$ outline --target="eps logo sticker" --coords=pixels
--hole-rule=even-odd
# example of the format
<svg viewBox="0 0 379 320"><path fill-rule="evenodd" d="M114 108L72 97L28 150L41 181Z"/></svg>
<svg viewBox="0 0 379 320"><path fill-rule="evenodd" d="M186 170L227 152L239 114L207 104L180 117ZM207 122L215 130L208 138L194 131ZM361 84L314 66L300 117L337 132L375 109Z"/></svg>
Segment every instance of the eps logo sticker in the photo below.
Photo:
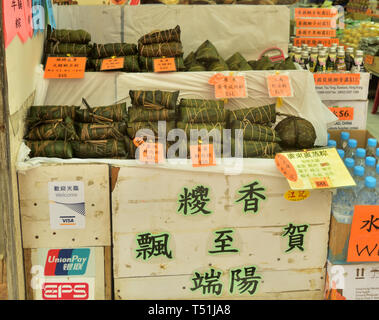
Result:
<svg viewBox="0 0 379 320"><path fill-rule="evenodd" d="M44 282L42 289L42 298L45 300L89 300L89 287L88 283L82 282L61 283L49 282Z"/></svg>
<svg viewBox="0 0 379 320"><path fill-rule="evenodd" d="M44 276L56 276L79 275L84 275L86 272L88 262L90 255L90 248L82 248L78 249L52 249L48 251L44 271Z"/></svg>

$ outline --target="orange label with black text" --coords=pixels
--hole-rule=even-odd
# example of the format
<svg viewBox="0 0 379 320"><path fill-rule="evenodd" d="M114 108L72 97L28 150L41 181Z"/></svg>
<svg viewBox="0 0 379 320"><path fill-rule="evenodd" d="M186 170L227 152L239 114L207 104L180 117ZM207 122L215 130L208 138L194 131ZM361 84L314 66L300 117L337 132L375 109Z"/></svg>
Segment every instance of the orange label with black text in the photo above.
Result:
<svg viewBox="0 0 379 320"><path fill-rule="evenodd" d="M353 217L348 247L347 262L379 262L379 205L358 205L354 207Z"/></svg>
<svg viewBox="0 0 379 320"><path fill-rule="evenodd" d="M310 193L308 190L289 190L284 194L284 198L289 201L301 201L306 199L309 197Z"/></svg>
<svg viewBox="0 0 379 320"><path fill-rule="evenodd" d="M318 46L316 45L320 43L322 44L326 47L330 47L333 43L339 44L339 39L337 38L295 38L294 41L294 45L299 47L303 44L306 44L311 47Z"/></svg>
<svg viewBox="0 0 379 320"><path fill-rule="evenodd" d="M296 27L299 28L336 28L336 20L334 19L298 19L300 20L296 20Z"/></svg>
<svg viewBox="0 0 379 320"><path fill-rule="evenodd" d="M292 97L292 89L289 76L285 74L277 74L273 75L268 75L267 78L268 88L270 98L271 97Z"/></svg>
<svg viewBox="0 0 379 320"><path fill-rule="evenodd" d="M199 144L197 145L191 145L190 148L190 155L192 162L192 166L194 167L215 166L216 164L215 160L213 144Z"/></svg>
<svg viewBox="0 0 379 320"><path fill-rule="evenodd" d="M321 74L315 73L314 75L315 85L320 85L318 86L327 85L359 85L360 83L360 75L358 72L357 74L353 73L339 73Z"/></svg>
<svg viewBox="0 0 379 320"><path fill-rule="evenodd" d="M159 59L154 59L154 72L169 72L176 71L176 69L175 58L157 58Z"/></svg>
<svg viewBox="0 0 379 320"><path fill-rule="evenodd" d="M352 107L328 107L330 111L334 113L338 118L338 119L342 121L347 120L353 120L354 118L354 108Z"/></svg>
<svg viewBox="0 0 379 320"><path fill-rule="evenodd" d="M338 12L339 11L335 8L295 8L295 18L304 17L312 17L327 18L331 18L336 16Z"/></svg>
<svg viewBox="0 0 379 320"><path fill-rule="evenodd" d="M155 143L147 142L140 145L139 146L139 159L141 162L152 163L160 163L164 161L164 155L163 144L161 143Z"/></svg>
<svg viewBox="0 0 379 320"><path fill-rule="evenodd" d="M119 57L121 58L115 58L103 59L101 66L101 71L105 70L122 69L124 66L124 57Z"/></svg>
<svg viewBox="0 0 379 320"><path fill-rule="evenodd" d="M86 63L86 57L48 57L45 68L44 77L46 79L73 79L84 78Z"/></svg>
<svg viewBox="0 0 379 320"><path fill-rule="evenodd" d="M246 98L247 96L246 84L244 76L223 76L216 80L215 85L215 99L232 98Z"/></svg>
<svg viewBox="0 0 379 320"><path fill-rule="evenodd" d="M311 29L303 28L305 29L298 28L300 29L296 29L296 36L299 37L322 37L331 38L336 37L336 30L334 29Z"/></svg>
<svg viewBox="0 0 379 320"><path fill-rule="evenodd" d="M330 181L330 178L328 177L318 178L319 177L315 178L311 178L310 180L313 187L317 189L326 188L330 188L332 185Z"/></svg>
<svg viewBox="0 0 379 320"><path fill-rule="evenodd" d="M372 65L374 62L374 56L370 55L366 55L365 58L365 64L370 65Z"/></svg>

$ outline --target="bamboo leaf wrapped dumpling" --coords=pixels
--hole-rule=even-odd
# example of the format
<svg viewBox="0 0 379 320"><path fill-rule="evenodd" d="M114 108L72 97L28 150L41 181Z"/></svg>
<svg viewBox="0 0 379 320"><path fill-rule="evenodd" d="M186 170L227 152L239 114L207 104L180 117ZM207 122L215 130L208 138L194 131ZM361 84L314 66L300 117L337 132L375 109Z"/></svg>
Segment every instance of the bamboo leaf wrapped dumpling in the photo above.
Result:
<svg viewBox="0 0 379 320"><path fill-rule="evenodd" d="M138 41L138 43L145 44L161 43L166 42L180 42L180 40L181 32L179 24L174 28L161 31L154 31L144 35Z"/></svg>
<svg viewBox="0 0 379 320"><path fill-rule="evenodd" d="M150 110L143 107L131 107L128 111L128 122L154 121L173 120L175 120L176 116L176 110L172 109Z"/></svg>
<svg viewBox="0 0 379 320"><path fill-rule="evenodd" d="M86 109L76 109L76 121L87 123L102 122L106 121L111 122L113 121L118 122L127 121L127 116L126 103L121 103L107 106L100 106L91 108L91 111Z"/></svg>
<svg viewBox="0 0 379 320"><path fill-rule="evenodd" d="M139 56L138 59L141 72L154 72L154 59L159 59L159 57L149 57ZM174 58L176 67L176 71L185 71L185 67L182 56L179 56L175 57L171 57Z"/></svg>
<svg viewBox="0 0 379 320"><path fill-rule="evenodd" d="M227 110L223 108L202 108L180 107L180 119L182 122L201 123L210 123L225 122L227 115Z"/></svg>
<svg viewBox="0 0 379 320"><path fill-rule="evenodd" d="M56 158L69 159L73 157L73 152L72 147L70 142L61 141L61 140L56 141L52 141L47 140L47 141L25 141L26 146L31 149L30 157L51 157Z"/></svg>
<svg viewBox="0 0 379 320"><path fill-rule="evenodd" d="M243 148L242 153L244 158L274 158L275 154L282 151L281 150L279 143L273 142L251 141L242 140L242 146ZM236 153L236 147L239 141L232 138L231 143L232 152L233 156L237 156Z"/></svg>
<svg viewBox="0 0 379 320"><path fill-rule="evenodd" d="M210 63L219 61L220 56L219 55L217 50L213 44L208 40L207 40L203 43L202 43L195 53L197 62L204 63L204 64L209 65Z"/></svg>
<svg viewBox="0 0 379 320"><path fill-rule="evenodd" d="M196 108L200 109L209 108L216 108L223 109L224 107L224 102L223 100L199 99L181 99L179 105L180 108Z"/></svg>
<svg viewBox="0 0 379 320"><path fill-rule="evenodd" d="M108 123L76 123L75 125L79 138L78 140L84 141L89 140L102 140L111 139L122 140L126 133L126 122L110 122Z"/></svg>
<svg viewBox="0 0 379 320"><path fill-rule="evenodd" d="M235 120L241 120L239 121L247 120L253 123L261 124L274 123L276 122L276 112L275 103L270 105L261 106L259 107L245 108L234 110L230 110L229 114L230 118L230 121Z"/></svg>
<svg viewBox="0 0 379 320"><path fill-rule="evenodd" d="M107 140L98 140L76 141L71 142L75 157L80 158L126 158L127 156L125 145L124 141L122 139L121 141L113 139Z"/></svg>
<svg viewBox="0 0 379 320"><path fill-rule="evenodd" d="M139 130L142 130L141 133L144 133L144 129L146 129L145 133L146 135L150 134L148 130L151 130L156 138L158 137L158 130L159 128L158 121L143 121L141 122L131 122L127 123L127 133L130 138L135 139L136 135ZM166 126L166 134L171 130L175 128L175 121L167 121L165 122Z"/></svg>
<svg viewBox="0 0 379 320"><path fill-rule="evenodd" d="M65 43L59 43L47 42L45 46L45 53L48 54L82 54L86 56L88 56L92 50L92 46L87 44Z"/></svg>
<svg viewBox="0 0 379 320"><path fill-rule="evenodd" d="M249 64L245 58L238 52L237 52L234 54L226 60L226 62L229 68L229 70L252 70L251 66Z"/></svg>
<svg viewBox="0 0 379 320"><path fill-rule="evenodd" d="M134 90L130 90L129 93L133 106L141 106L147 108L154 109L158 110L163 108L172 109L176 109L177 100L179 95L179 91L175 91L173 92L156 90L152 91Z"/></svg>
<svg viewBox="0 0 379 320"><path fill-rule="evenodd" d="M28 114L28 118L30 119L43 120L47 120L64 119L67 117L72 118L70 119L75 119L76 114L76 110L77 110L81 107L77 106L55 106L50 105L46 106L31 106L29 109Z"/></svg>
<svg viewBox="0 0 379 320"><path fill-rule="evenodd" d="M68 43L87 44L91 41L91 35L86 31L81 29L77 30L58 29L54 29L48 28L47 35L47 39L48 41L64 43Z"/></svg>
<svg viewBox="0 0 379 320"><path fill-rule="evenodd" d="M109 43L107 44L94 44L91 53L91 57L97 59L98 59L115 56L117 57L128 56L135 56L138 54L137 45L132 43Z"/></svg>
<svg viewBox="0 0 379 320"><path fill-rule="evenodd" d="M246 140L264 141L269 142L278 142L281 140L275 130L269 127L258 124L251 123L250 121L244 120L246 121L233 120L231 123L232 132L237 129L243 129L243 139Z"/></svg>
<svg viewBox="0 0 379 320"><path fill-rule="evenodd" d="M74 123L71 118L67 117L65 119L53 120L46 120L41 124L31 128L25 138L29 140L60 140L67 141L78 140L77 134L75 130Z"/></svg>
<svg viewBox="0 0 379 320"><path fill-rule="evenodd" d="M128 55L130 56L118 57L116 58L124 58L123 68L107 70L108 71L122 70L126 72L141 72L139 64L138 55ZM105 58L103 59L89 59L89 67L94 69L96 71L102 71L101 68L103 62Z"/></svg>
<svg viewBox="0 0 379 320"><path fill-rule="evenodd" d="M140 55L146 57L164 57L162 56L169 57L182 56L183 54L183 48L181 43L179 42L169 42L165 43L156 43L147 45L143 44L139 44L138 49Z"/></svg>

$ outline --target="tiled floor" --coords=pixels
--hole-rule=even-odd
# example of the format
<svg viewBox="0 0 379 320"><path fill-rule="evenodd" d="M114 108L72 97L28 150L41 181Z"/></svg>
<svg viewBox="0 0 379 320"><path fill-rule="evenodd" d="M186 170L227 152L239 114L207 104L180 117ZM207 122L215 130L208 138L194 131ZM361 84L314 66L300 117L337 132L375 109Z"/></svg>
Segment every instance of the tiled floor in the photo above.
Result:
<svg viewBox="0 0 379 320"><path fill-rule="evenodd" d="M373 100L370 100L369 103L367 117L367 130L372 134L378 139L379 139L379 110L376 114L372 114L371 112L373 104Z"/></svg>

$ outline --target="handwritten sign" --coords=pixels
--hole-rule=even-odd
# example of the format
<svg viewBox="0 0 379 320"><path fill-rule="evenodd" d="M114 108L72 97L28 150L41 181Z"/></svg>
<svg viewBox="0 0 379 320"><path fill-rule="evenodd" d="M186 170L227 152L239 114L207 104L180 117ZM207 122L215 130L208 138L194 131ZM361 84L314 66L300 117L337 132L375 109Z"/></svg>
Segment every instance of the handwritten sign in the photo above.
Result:
<svg viewBox="0 0 379 320"><path fill-rule="evenodd" d="M221 73L217 73L209 79L208 83L214 85L215 91L215 99L236 98L247 98L246 81L244 76L238 76L230 75L228 76Z"/></svg>
<svg viewBox="0 0 379 320"><path fill-rule="evenodd" d="M328 85L359 85L360 83L360 74L358 73L339 73L321 74L315 73L317 74L314 74L315 85L317 86Z"/></svg>
<svg viewBox="0 0 379 320"><path fill-rule="evenodd" d="M146 142L141 144L138 148L139 148L139 161L151 164L156 163L160 163L164 162L164 154L163 143L158 143Z"/></svg>
<svg viewBox="0 0 379 320"><path fill-rule="evenodd" d="M273 75L269 75L267 76L267 80L269 95L271 97L292 97L293 95L290 79L288 74L277 74Z"/></svg>
<svg viewBox="0 0 379 320"><path fill-rule="evenodd" d="M154 59L154 72L169 72L176 71L176 69L175 58L161 58L159 59Z"/></svg>
<svg viewBox="0 0 379 320"><path fill-rule="evenodd" d="M379 206L371 205L357 205L354 209L353 219L351 227L348 249L347 262L379 262Z"/></svg>
<svg viewBox="0 0 379 320"><path fill-rule="evenodd" d="M292 190L306 190L315 189L334 188L346 186L354 186L355 183L349 172L337 152L336 148L322 148L305 151L278 153L275 158L275 162L277 167L287 180Z"/></svg>
<svg viewBox="0 0 379 320"><path fill-rule="evenodd" d="M297 29L296 30L296 37L322 37L331 38L336 37L336 30L334 29L311 29L305 28L303 29L299 28Z"/></svg>
<svg viewBox="0 0 379 320"><path fill-rule="evenodd" d="M368 65L372 65L374 62L374 56L370 55L366 55L365 58L365 64Z"/></svg>
<svg viewBox="0 0 379 320"><path fill-rule="evenodd" d="M298 19L300 20L296 20L296 27L299 28L336 28L336 20L334 19Z"/></svg>
<svg viewBox="0 0 379 320"><path fill-rule="evenodd" d="M3 10L4 28L4 32L5 48L9 45L16 35L18 35L22 42L26 42L29 37L28 23L26 17L30 15L26 10L25 0L3 0Z"/></svg>
<svg viewBox="0 0 379 320"><path fill-rule="evenodd" d="M191 145L190 148L190 154L192 162L192 166L194 167L215 166L216 164L215 160L213 144L199 144L197 145Z"/></svg>
<svg viewBox="0 0 379 320"><path fill-rule="evenodd" d="M328 107L330 111L334 113L338 118L338 119L342 121L345 120L350 120L350 121L354 119L354 108L352 107Z"/></svg>
<svg viewBox="0 0 379 320"><path fill-rule="evenodd" d="M338 12L336 8L295 8L295 18L306 17L310 17L317 18L315 17L324 18L331 18L336 16Z"/></svg>
<svg viewBox="0 0 379 320"><path fill-rule="evenodd" d="M84 78L85 69L86 65L86 57L48 57L45 68L44 78L49 79L73 79Z"/></svg>
<svg viewBox="0 0 379 320"><path fill-rule="evenodd" d="M119 57L121 58L115 58L103 59L101 66L101 71L107 70L122 69L124 66L124 57Z"/></svg>
<svg viewBox="0 0 379 320"><path fill-rule="evenodd" d="M301 46L302 44L306 44L311 47L314 46L318 46L316 45L320 43L322 44L326 47L330 47L333 43L339 44L339 39L337 38L295 38L294 41L294 45L297 46Z"/></svg>

